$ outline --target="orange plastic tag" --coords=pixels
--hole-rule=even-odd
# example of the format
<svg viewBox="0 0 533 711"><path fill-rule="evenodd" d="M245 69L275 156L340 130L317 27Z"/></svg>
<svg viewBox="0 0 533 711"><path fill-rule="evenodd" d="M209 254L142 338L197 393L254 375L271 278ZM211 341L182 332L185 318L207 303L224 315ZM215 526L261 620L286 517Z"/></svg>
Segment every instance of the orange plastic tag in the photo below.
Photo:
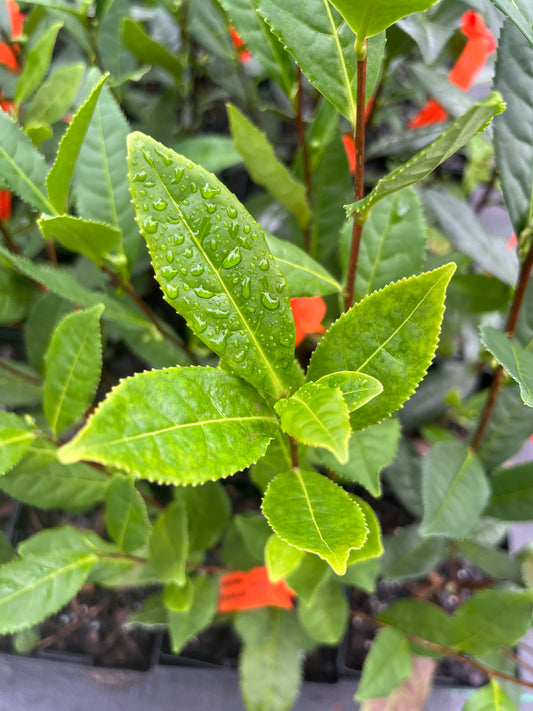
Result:
<svg viewBox="0 0 533 711"><path fill-rule="evenodd" d="M272 583L268 576L267 570L264 566L245 571L237 571L226 574L220 580L220 592L218 608L219 612L224 613L271 606L289 609L292 608L292 599L294 595L284 582Z"/></svg>
<svg viewBox="0 0 533 711"><path fill-rule="evenodd" d="M293 314L295 325L295 346L298 346L304 339L307 334L319 334L324 333L325 329L321 322L325 315L327 309L326 304L320 295L315 297L296 297L291 299L290 303Z"/></svg>

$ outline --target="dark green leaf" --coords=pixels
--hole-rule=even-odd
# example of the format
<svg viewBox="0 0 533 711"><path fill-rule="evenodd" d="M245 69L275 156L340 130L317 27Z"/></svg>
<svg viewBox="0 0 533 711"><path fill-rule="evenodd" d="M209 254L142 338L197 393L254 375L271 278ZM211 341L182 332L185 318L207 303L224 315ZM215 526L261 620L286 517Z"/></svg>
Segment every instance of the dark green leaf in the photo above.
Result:
<svg viewBox="0 0 533 711"><path fill-rule="evenodd" d="M192 579L194 590L194 599L189 610L183 611L174 611L167 608L168 622L171 646L174 654L179 653L188 640L210 624L216 612L218 593L217 585L214 579L203 575L199 575Z"/></svg>
<svg viewBox="0 0 533 711"><path fill-rule="evenodd" d="M41 219L38 223L45 238L56 240L63 246L72 251L83 255L100 266L105 256L120 242L121 234L119 229L110 225L65 215L46 219Z"/></svg>
<svg viewBox="0 0 533 711"><path fill-rule="evenodd" d="M52 124L59 120L70 110L79 90L85 70L85 66L82 62L61 67L52 74L49 80L42 85L26 108L24 114L24 120L26 125L36 122L41 122Z"/></svg>
<svg viewBox="0 0 533 711"><path fill-rule="evenodd" d="M42 294L34 303L27 319L24 334L26 352L30 362L40 374L44 369L44 358L51 337L56 327L63 317L73 309L68 302L51 292Z"/></svg>
<svg viewBox="0 0 533 711"><path fill-rule="evenodd" d="M485 514L489 516L508 521L525 521L533 519L533 463L527 463L516 466L498 469L490 479L492 494Z"/></svg>
<svg viewBox="0 0 533 711"><path fill-rule="evenodd" d="M355 3L350 0L329 0L342 15L348 24L361 40L367 37L371 37L388 28L402 18L412 13L428 10L437 0L368 0L364 3Z"/></svg>
<svg viewBox="0 0 533 711"><path fill-rule="evenodd" d="M191 552L208 549L215 544L226 527L229 521L231 510L230 502L223 486L217 482L208 482L200 486L175 488L174 495L176 500L183 500L187 511L189 534L189 548Z"/></svg>
<svg viewBox="0 0 533 711"><path fill-rule="evenodd" d="M168 71L178 83L181 79L183 68L179 59L170 52L162 45L147 34L140 23L125 17L122 26L122 37L125 45L132 54L143 62L161 67Z"/></svg>
<svg viewBox="0 0 533 711"><path fill-rule="evenodd" d="M528 0L492 0L493 4L500 10L512 21L524 36L533 46L533 12L528 4ZM521 74L524 70L524 65L521 65L519 69Z"/></svg>
<svg viewBox="0 0 533 711"><path fill-rule="evenodd" d="M520 346L514 341L509 339L506 334L488 325L484 325L481 329L481 338L484 345L518 384L523 402L529 407L533 407L533 354Z"/></svg>
<svg viewBox="0 0 533 711"><path fill-rule="evenodd" d="M434 568L446 554L446 543L444 539L436 537L422 539L415 524L402 529L396 536L384 538L385 555L382 560L382 574L385 579L392 580L412 579L424 576Z"/></svg>
<svg viewBox="0 0 533 711"><path fill-rule="evenodd" d="M378 619L407 635L413 635L433 643L446 646L450 642L452 619L443 609L435 604L423 600L413 599L406 599L395 602L378 615Z"/></svg>
<svg viewBox="0 0 533 711"><path fill-rule="evenodd" d="M187 513L183 502L172 502L154 523L149 542L151 564L157 572L163 582L173 582L180 586L184 585L186 581L185 565L189 550L187 524Z"/></svg>
<svg viewBox="0 0 533 711"><path fill-rule="evenodd" d="M412 669L412 655L409 648L409 644L403 635L395 629L387 628L380 631L374 641L370 651L365 660L360 681L355 699L362 700L387 696L406 679L410 676Z"/></svg>
<svg viewBox="0 0 533 711"><path fill-rule="evenodd" d="M309 602L300 601L298 607L298 617L305 631L315 640L322 644L334 645L339 643L346 629L348 621L348 602L340 584L335 580L331 579L326 581L316 588Z"/></svg>
<svg viewBox="0 0 533 711"><path fill-rule="evenodd" d="M115 475L107 488L105 501L106 505L105 516L106 527L110 536L124 552L131 553L139 549L147 542L150 531L150 525L144 501L132 482L128 481L123 477Z"/></svg>

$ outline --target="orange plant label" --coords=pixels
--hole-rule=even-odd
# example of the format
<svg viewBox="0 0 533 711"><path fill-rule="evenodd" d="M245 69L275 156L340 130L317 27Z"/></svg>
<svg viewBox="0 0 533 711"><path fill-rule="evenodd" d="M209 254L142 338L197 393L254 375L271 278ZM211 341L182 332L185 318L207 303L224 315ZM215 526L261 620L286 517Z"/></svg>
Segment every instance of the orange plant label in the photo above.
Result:
<svg viewBox="0 0 533 711"><path fill-rule="evenodd" d="M322 297L317 296L315 297L300 297L292 298L290 302L295 324L295 346L298 346L304 339L307 334L323 334L325 330L321 322L326 313L326 305Z"/></svg>
<svg viewBox="0 0 533 711"><path fill-rule="evenodd" d="M272 583L269 579L266 566L254 568L248 571L234 571L223 576L220 580L220 592L218 608L219 612L224 613L271 606L289 609L292 608L292 599L294 595L284 582Z"/></svg>

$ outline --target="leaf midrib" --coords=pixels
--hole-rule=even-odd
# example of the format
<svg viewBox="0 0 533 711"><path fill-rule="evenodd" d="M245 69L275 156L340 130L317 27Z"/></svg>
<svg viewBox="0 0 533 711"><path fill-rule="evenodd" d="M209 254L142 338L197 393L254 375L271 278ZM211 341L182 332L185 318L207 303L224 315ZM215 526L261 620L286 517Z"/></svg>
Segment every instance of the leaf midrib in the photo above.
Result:
<svg viewBox="0 0 533 711"><path fill-rule="evenodd" d="M430 524L426 527L426 531L430 531L434 529L437 524L438 519L442 517L443 513L453 494L466 474L468 473L468 469L471 463L475 461L473 455L469 452L467 452L464 460L456 474L454 475L452 483L437 510Z"/></svg>
<svg viewBox="0 0 533 711"><path fill-rule="evenodd" d="M285 264L295 269L296 270L304 272L313 276L325 282L334 286L336 291L341 291L342 289L339 283L331 277L327 276L327 277L320 273L316 272L309 268L296 263L292 262L285 258L279 257L274 257L276 262Z"/></svg>
<svg viewBox="0 0 533 711"><path fill-rule="evenodd" d="M37 187L34 182L30 180L22 170L20 170L18 165L4 149L0 147L0 155L7 161L10 166L17 174L22 181L37 197L43 206L47 207L47 212L52 215L56 215L57 213L44 195Z"/></svg>
<svg viewBox="0 0 533 711"><path fill-rule="evenodd" d="M317 533L320 539L326 548L337 562L338 558L334 551L333 551L323 537L315 517L311 502L302 476L300 470L296 469L295 468L294 472L298 479L309 511L310 517Z"/></svg>
<svg viewBox="0 0 533 711"><path fill-rule="evenodd" d="M339 58L350 110L350 122L353 127L355 125L356 117L356 108L353 97L352 86L348 73L341 45L340 44L337 29L334 22L328 0L323 0L323 4L327 14L332 30L332 35L338 52Z"/></svg>

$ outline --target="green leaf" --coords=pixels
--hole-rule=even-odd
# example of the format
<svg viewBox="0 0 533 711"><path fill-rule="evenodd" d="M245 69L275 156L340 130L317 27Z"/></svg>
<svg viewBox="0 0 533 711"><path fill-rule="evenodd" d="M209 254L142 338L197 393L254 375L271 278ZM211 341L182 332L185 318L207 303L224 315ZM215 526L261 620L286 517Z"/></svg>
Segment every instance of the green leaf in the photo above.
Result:
<svg viewBox="0 0 533 711"><path fill-rule="evenodd" d="M475 454L459 441L438 443L423 460L422 469L422 492L424 504L424 514L420 530L421 536L441 535L453 538L463 538L469 534L478 522L490 496L490 488L482 465Z"/></svg>
<svg viewBox="0 0 533 711"><path fill-rule="evenodd" d="M109 75L107 73L97 81L88 97L75 114L69 126L60 143L55 161L46 179L50 202L58 213L65 213L68 208L68 199L70 183L79 154L88 129L102 88Z"/></svg>
<svg viewBox="0 0 533 711"><path fill-rule="evenodd" d="M341 316L331 327L321 341L312 356L308 372L308 379L315 381L324 375L342 370L352 370L370 375L383 384L383 391L381 395L350 416L353 429L362 429L382 420L401 406L412 394L424 375L434 355L444 308L445 289L455 269L455 264L448 264L430 272L391 284L380 291L372 293Z"/></svg>
<svg viewBox="0 0 533 711"><path fill-rule="evenodd" d="M76 201L79 216L91 220L107 223L122 231L122 246L131 266L141 251L142 243L137 226L128 188L126 154L126 142L129 129L127 121L109 89L105 85L101 91L75 165L74 178ZM96 76L93 70L89 75L89 85L91 86Z"/></svg>
<svg viewBox="0 0 533 711"><path fill-rule="evenodd" d="M509 302L510 294L509 288L498 280L485 274L455 274L450 284L447 297L447 308L456 309L464 313L481 313L500 310L505 310Z"/></svg>
<svg viewBox="0 0 533 711"><path fill-rule="evenodd" d="M384 390L381 383L374 378L362 373L347 371L339 371L321 377L315 384L332 388L340 389L347 408L349 412L353 412L361 407L378 395ZM301 387L298 392L302 391Z"/></svg>
<svg viewBox="0 0 533 711"><path fill-rule="evenodd" d="M291 460L290 443L287 436L279 429L269 445L266 454L255 464L251 470L251 479L261 492L264 492L271 480L278 474L291 468Z"/></svg>
<svg viewBox="0 0 533 711"><path fill-rule="evenodd" d="M334 645L338 644L346 630L349 617L349 608L348 601L339 582L331 578L315 589L310 602L300 601L297 610L299 620L306 632L315 640L322 644Z"/></svg>
<svg viewBox="0 0 533 711"><path fill-rule="evenodd" d="M353 565L349 565L346 572L340 579L345 585L352 586L371 594L375 591L380 570L380 560L376 558L361 561Z"/></svg>
<svg viewBox="0 0 533 711"><path fill-rule="evenodd" d="M293 365L293 319L285 283L266 245L261 229L232 194L211 174L142 134L134 133L129 138L130 181L133 199L143 235L148 243L156 275L168 302L186 319L194 332L238 374L266 392L278 397L288 389ZM154 184L146 196L146 181Z"/></svg>
<svg viewBox="0 0 533 711"><path fill-rule="evenodd" d="M259 513L249 511L243 514L234 515L224 539L221 554L221 561L228 568L236 570L249 570L255 567L264 565L264 552L267 541L271 534L271 530L265 518Z"/></svg>
<svg viewBox="0 0 533 711"><path fill-rule="evenodd" d="M24 333L26 353L31 364L41 374L44 369L44 358L50 339L55 328L63 317L73 309L68 302L51 292L46 292L35 300L28 316Z"/></svg>
<svg viewBox="0 0 533 711"><path fill-rule="evenodd" d="M30 306L32 299L35 295L35 288L18 275L14 273L9 269L5 269L0 265L0 324L13 324L24 320Z"/></svg>
<svg viewBox="0 0 533 711"><path fill-rule="evenodd" d="M238 614L236 620L236 629L244 642L239 661L239 671L241 683L241 691L248 711L288 711L296 700L302 680L303 653L298 639L301 635L295 613L279 609L272 608L261 610L254 610Z"/></svg>
<svg viewBox="0 0 533 711"><path fill-rule="evenodd" d="M2 394L2 404L6 407L26 407L38 404L42 401L42 386L39 378L33 369L22 363L0 358L0 391Z"/></svg>
<svg viewBox="0 0 533 711"><path fill-rule="evenodd" d="M451 633L453 641L452 646L456 649L471 655L479 655L492 650L500 646L512 646L524 636L530 627L531 623L531 605L530 596L521 592L516 592L501 590L484 590L475 594L459 607L453 616Z"/></svg>
<svg viewBox="0 0 533 711"><path fill-rule="evenodd" d="M384 287L391 282L409 276L420 271L424 262L426 245L426 226L420 201L413 188L408 187L381 200L371 212L368 219L364 224L358 260L355 299L359 300L373 291ZM347 266L351 241L352 226L348 221L342 235L341 247L344 264Z"/></svg>
<svg viewBox="0 0 533 711"><path fill-rule="evenodd" d="M2 144L0 148L0 174L11 190L17 193L20 198L39 211L54 215L54 209L46 197L46 184L47 166L44 158L36 149L27 135L6 112L2 111L0 115L0 134L2 138Z"/></svg>
<svg viewBox="0 0 533 711"><path fill-rule="evenodd" d="M54 72L51 76L38 90L24 111L24 121L26 126L36 122L43 122L47 124L53 124L64 116L70 109L78 93L86 67L82 62L61 67Z"/></svg>
<svg viewBox="0 0 533 711"><path fill-rule="evenodd" d="M55 329L45 356L44 411L53 433L57 434L80 418L92 402L100 379L102 352L100 325L100 317L104 309L104 305L99 305L90 310L75 312L66 316Z"/></svg>
<svg viewBox="0 0 533 711"><path fill-rule="evenodd" d="M494 678L488 684L477 690L469 697L463 707L463 711L517 711L517 707L503 691Z"/></svg>
<svg viewBox="0 0 533 711"><path fill-rule="evenodd" d="M298 247L285 240L279 239L269 234L265 234L266 240L270 251L274 257L278 266L286 280L288 285L290 298L303 297L324 296L329 294L342 292L342 286L317 262Z"/></svg>
<svg viewBox="0 0 533 711"><path fill-rule="evenodd" d="M355 214L364 220L376 202L401 189L419 182L464 146L472 138L489 124L493 117L505 111L505 104L499 93L493 92L488 98L474 106L456 121L434 141L415 155L411 159L384 178L380 179L372 191L363 199L346 207L348 216Z"/></svg>
<svg viewBox="0 0 533 711"><path fill-rule="evenodd" d="M293 56L307 78L350 122L354 127L356 119L356 83L357 61L354 49L355 36L341 16L330 4L327 0L318 0L312 3L305 0L295 0L289 4L282 0L259 0L259 11L275 33ZM370 97L376 80L379 74L385 45L385 35L382 34L368 42L366 99Z"/></svg>
<svg viewBox="0 0 533 711"><path fill-rule="evenodd" d="M124 552L131 553L139 549L147 542L151 527L149 522L145 504L140 494L136 489L133 483L120 476L115 475L107 488L105 501L106 505L105 516L106 527L110 536Z"/></svg>
<svg viewBox="0 0 533 711"><path fill-rule="evenodd" d="M230 501L223 486L218 482L208 482L200 486L175 488L174 493L174 499L183 501L187 511L188 519L189 548L191 552L208 549L216 543L229 522L231 511Z"/></svg>
<svg viewBox="0 0 533 711"><path fill-rule="evenodd" d="M343 481L358 483L366 488L372 496L377 498L381 496L381 471L393 461L400 436L400 425L397 419L390 419L361 431L352 432L349 442L349 456L346 464L341 465L328 452L316 452L315 454L320 462L328 467Z"/></svg>
<svg viewBox="0 0 533 711"><path fill-rule="evenodd" d="M122 26L122 38L127 49L137 58L143 62L161 67L170 73L177 82L180 82L183 70L180 60L171 53L161 44L150 37L144 30L141 24L125 17Z"/></svg>
<svg viewBox="0 0 533 711"><path fill-rule="evenodd" d="M23 419L12 413L0 412L0 476L11 470L24 455L35 438L35 433L30 431L28 426Z"/></svg>
<svg viewBox="0 0 533 711"><path fill-rule="evenodd" d="M289 398L282 399L275 404L275 409L281 419L281 428L292 437L299 441L309 445L326 448L333 453L340 463L346 463L348 456L348 442L350 435L349 411L339 388L329 387L320 383L308 383L300 388L296 393Z"/></svg>
<svg viewBox="0 0 533 711"><path fill-rule="evenodd" d="M528 41L533 45L533 14L531 8L528 4L527 0L491 0L494 5L507 17L512 21ZM524 72L524 65L521 65L520 72Z"/></svg>
<svg viewBox="0 0 533 711"><path fill-rule="evenodd" d="M164 586L163 600L165 605L170 611L187 612L191 609L194 599L195 590L191 580L188 578L183 586L179 586L174 583L170 583Z"/></svg>
<svg viewBox="0 0 533 711"><path fill-rule="evenodd" d="M300 563L296 568L287 575L285 579L288 586L297 594L298 598L306 602L310 601L315 590L321 583L332 575L331 569L327 563L316 555L309 553L304 553Z"/></svg>
<svg viewBox="0 0 533 711"><path fill-rule="evenodd" d="M420 599L404 599L394 603L378 614L378 619L407 635L414 635L420 638L436 644L447 646L450 641L452 618L438 605Z"/></svg>
<svg viewBox="0 0 533 711"><path fill-rule="evenodd" d="M163 592L158 592L149 596L144 602L140 610L129 617L125 624L127 630L138 627L143 627L156 630L161 629L166 629L168 618L168 610L163 601Z"/></svg>
<svg viewBox="0 0 533 711"><path fill-rule="evenodd" d="M87 529L80 529L70 525L64 525L56 527L44 529L21 542L18 547L17 552L23 558L34 557L59 551L93 552L106 553L114 553L118 552L117 546L99 537L94 531Z"/></svg>
<svg viewBox="0 0 533 711"><path fill-rule="evenodd" d="M185 567L189 549L187 523L187 512L183 502L172 502L154 523L149 542L150 554L150 563L157 572L163 582L173 582L180 586L184 585L186 581Z"/></svg>
<svg viewBox="0 0 533 711"><path fill-rule="evenodd" d="M267 446L277 429L277 420L255 390L239 379L220 370L209 368L176 368L140 373L121 382L100 405L77 436L59 451L60 460L66 463L86 459L121 468L138 477L177 484L200 483L228 476L249 466L266 451Z"/></svg>
<svg viewBox="0 0 533 711"><path fill-rule="evenodd" d="M380 523L374 511L368 503L359 497L352 494L351 497L357 504L363 513L368 530L368 535L366 541L360 549L351 549L348 559L348 566L351 566L362 561L380 557L383 553L383 549Z"/></svg>
<svg viewBox="0 0 533 711"><path fill-rule="evenodd" d="M18 79L15 96L15 103L17 107L31 94L37 89L47 72L49 68L57 36L59 31L64 23L57 23L50 26L35 43L27 54L26 61Z"/></svg>
<svg viewBox="0 0 533 711"><path fill-rule="evenodd" d="M387 628L380 631L374 641L369 653L364 661L361 678L355 698L357 700L362 700L387 696L406 679L410 676L412 669L412 656L408 642L398 630L391 628Z"/></svg>
<svg viewBox="0 0 533 711"><path fill-rule="evenodd" d="M76 594L86 580L90 570L97 560L93 554L67 551L56 551L39 557L19 559L0 566L0 634L11 633L34 625L60 609Z"/></svg>
<svg viewBox="0 0 533 711"><path fill-rule="evenodd" d="M416 524L403 528L396 536L384 538L385 555L382 560L382 576L388 580L397 580L412 579L422 577L435 568L446 554L446 543L444 539L436 537L421 538Z"/></svg>
<svg viewBox="0 0 533 711"><path fill-rule="evenodd" d="M181 139L173 145L173 150L178 153L186 157L193 162L202 166L208 171L216 173L240 163L242 159L235 147L232 139L228 136L213 134L199 134Z"/></svg>
<svg viewBox="0 0 533 711"><path fill-rule="evenodd" d="M262 506L263 512L274 531L281 539L296 547L316 554L329 563L335 572L342 575L345 571L350 550L362 547L368 535L368 531L365 520L360 508L345 491L326 478L314 472L295 470L278 475L271 483L266 491Z"/></svg>
<svg viewBox="0 0 533 711"><path fill-rule="evenodd" d="M522 584L521 566L519 561L507 552L490 546L485 546L475 541L469 540L460 542L457 553L481 570L487 573L491 578L514 582L518 585Z"/></svg>
<svg viewBox="0 0 533 711"><path fill-rule="evenodd" d="M265 549L265 561L269 579L275 583L283 579L291 572L297 568L304 556L304 552L290 545L273 534L268 540Z"/></svg>
<svg viewBox="0 0 533 711"><path fill-rule="evenodd" d="M364 3L355 3L350 0L329 0L342 15L348 24L361 41L365 38L373 36L386 29L404 17L413 13L428 10L437 0L368 0Z"/></svg>
<svg viewBox="0 0 533 711"><path fill-rule="evenodd" d="M517 466L503 468L496 471L490 479L492 494L486 512L488 516L508 521L526 521L533 518L533 463L525 463Z"/></svg>
<svg viewBox="0 0 533 711"><path fill-rule="evenodd" d="M214 617L216 612L218 596L218 588L215 579L202 575L198 575L192 579L194 590L194 599L189 610L181 611L167 610L169 632L172 652L177 655L185 645L188 640L209 625Z"/></svg>
<svg viewBox="0 0 533 711"><path fill-rule="evenodd" d="M273 148L266 135L253 125L240 111L228 103L227 108L231 133L236 147L241 155L251 177L254 182L266 188L268 192L294 214L303 230L309 223L311 214L306 196L305 186L294 178L288 170L279 160L276 156Z"/></svg>
<svg viewBox="0 0 533 711"><path fill-rule="evenodd" d="M57 508L69 511L76 511L86 509L103 500L110 479L103 473L84 464L64 466L57 461L56 448L45 440L38 440L31 445L22 461L0 480L0 489L12 497L26 504L44 509Z"/></svg>
<svg viewBox="0 0 533 711"><path fill-rule="evenodd" d="M120 242L121 234L119 229L110 225L86 220L67 215L38 220L38 224L45 238L55 240L71 251L76 252L85 256L100 267L104 257Z"/></svg>
<svg viewBox="0 0 533 711"><path fill-rule="evenodd" d="M484 325L481 329L481 340L487 349L519 385L523 402L529 407L533 407L533 354L520 346L514 341L509 339L506 334L488 325Z"/></svg>
<svg viewBox="0 0 533 711"><path fill-rule="evenodd" d="M15 557L15 552L8 538L2 533L0 533L0 563L4 563L7 562Z"/></svg>

